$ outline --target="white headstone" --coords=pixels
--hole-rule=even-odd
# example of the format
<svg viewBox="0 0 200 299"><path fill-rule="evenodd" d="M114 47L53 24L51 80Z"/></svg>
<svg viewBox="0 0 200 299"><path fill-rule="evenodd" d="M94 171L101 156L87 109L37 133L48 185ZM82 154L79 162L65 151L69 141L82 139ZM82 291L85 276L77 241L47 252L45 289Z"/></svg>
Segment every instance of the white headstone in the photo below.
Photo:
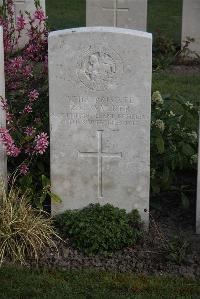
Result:
<svg viewBox="0 0 200 299"><path fill-rule="evenodd" d="M27 21L28 18L26 12L30 13L33 17L34 12L35 14L36 9L34 0L14 0L15 18L17 21L17 16L20 16L21 12ZM22 31L22 35L19 41L19 46L22 47L28 42L28 38L26 29ZM44 12L45 12L45 0L40 0L40 4ZM28 28L28 27L29 26L25 27Z"/></svg>
<svg viewBox="0 0 200 299"><path fill-rule="evenodd" d="M199 146L198 153L198 167L197 184L197 192L196 209L196 233L199 234L200 234L200 113L199 116L199 144L198 148Z"/></svg>
<svg viewBox="0 0 200 299"><path fill-rule="evenodd" d="M52 214L59 213L69 209L81 209L91 203L97 203L104 204L109 203L127 210L138 209L144 221L148 226L149 192L150 135L151 93L152 47L152 35L144 32L106 27L94 27L59 31L50 33L49 40L50 117L51 135L51 178L52 190L62 198L62 204L52 204Z"/></svg>
<svg viewBox="0 0 200 299"><path fill-rule="evenodd" d="M184 46L184 42L187 38L187 37L196 39L195 40L195 41L190 44L189 47L190 50L195 52L200 55L200 0L183 0L183 4L182 25L182 42Z"/></svg>
<svg viewBox="0 0 200 299"><path fill-rule="evenodd" d="M146 31L147 21L147 0L86 0L86 26L108 26L115 27L128 28L138 30Z"/></svg>
<svg viewBox="0 0 200 299"><path fill-rule="evenodd" d="M4 56L3 37L3 29L4 28L0 27L0 96L4 98L5 98L5 84L4 65ZM4 148L1 142L0 143L0 179L4 178L5 180L7 171L6 154ZM4 111L1 110L1 106L0 108L0 127L5 127L6 125L5 115Z"/></svg>

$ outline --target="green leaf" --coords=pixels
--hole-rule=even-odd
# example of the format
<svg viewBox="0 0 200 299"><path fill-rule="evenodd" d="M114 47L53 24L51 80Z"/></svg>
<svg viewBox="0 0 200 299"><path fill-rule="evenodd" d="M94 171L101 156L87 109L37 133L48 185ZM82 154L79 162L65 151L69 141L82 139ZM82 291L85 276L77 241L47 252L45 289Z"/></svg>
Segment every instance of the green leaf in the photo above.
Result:
<svg viewBox="0 0 200 299"><path fill-rule="evenodd" d="M61 203L62 201L60 197L54 193L52 192L47 192L47 193L55 203Z"/></svg>
<svg viewBox="0 0 200 299"><path fill-rule="evenodd" d="M43 188L50 185L50 181L49 178L48 178L44 175L41 176L42 182L42 184Z"/></svg>
<svg viewBox="0 0 200 299"><path fill-rule="evenodd" d="M193 156L191 155L195 154L195 152L193 148L189 144L185 143L182 144L182 149L183 153L187 156Z"/></svg>
<svg viewBox="0 0 200 299"><path fill-rule="evenodd" d="M188 197L184 194L186 193L181 192L181 199L183 208L187 210L189 207L190 203Z"/></svg>
<svg viewBox="0 0 200 299"><path fill-rule="evenodd" d="M163 140L162 136L160 136L156 138L155 142L157 147L158 153L162 154L163 153L164 153L165 148L164 144L164 140Z"/></svg>

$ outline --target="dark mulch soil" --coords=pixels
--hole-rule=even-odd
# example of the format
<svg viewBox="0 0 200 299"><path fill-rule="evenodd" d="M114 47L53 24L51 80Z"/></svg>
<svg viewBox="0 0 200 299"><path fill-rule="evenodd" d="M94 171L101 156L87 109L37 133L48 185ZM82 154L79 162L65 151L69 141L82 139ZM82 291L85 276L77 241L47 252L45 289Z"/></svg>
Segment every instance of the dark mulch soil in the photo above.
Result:
<svg viewBox="0 0 200 299"><path fill-rule="evenodd" d="M92 256L88 257L73 248L70 244L69 240L65 240L65 242L58 242L59 256L49 251L43 253L40 259L40 265L53 266L57 266L67 268L80 268L87 267L97 268L103 270L107 270L125 272L131 272L145 274L152 274L163 275L167 274L185 277L195 278L200 277L200 235L196 235L194 232L195 216L195 207L194 202L189 209L185 211L180 208L180 204L176 193L167 193L162 195L162 209L152 209L151 213L150 230L136 246L126 248L115 253L112 257ZM174 235L178 235L182 241L187 240L188 244L187 250L183 260L180 263L171 259L165 250L166 239L176 236ZM165 197L165 201L163 201L163 197Z"/></svg>
<svg viewBox="0 0 200 299"><path fill-rule="evenodd" d="M187 75L196 75L200 74L200 64L189 65L185 65L181 64L183 65L171 65L167 70L167 72L171 74L184 75L184 76Z"/></svg>

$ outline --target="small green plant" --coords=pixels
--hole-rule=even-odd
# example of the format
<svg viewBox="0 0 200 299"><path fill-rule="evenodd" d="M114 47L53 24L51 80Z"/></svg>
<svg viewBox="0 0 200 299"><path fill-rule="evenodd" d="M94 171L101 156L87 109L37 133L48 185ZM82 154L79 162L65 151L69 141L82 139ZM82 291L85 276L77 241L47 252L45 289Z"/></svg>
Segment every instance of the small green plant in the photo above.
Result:
<svg viewBox="0 0 200 299"><path fill-rule="evenodd" d="M170 261L179 265L180 265L184 262L189 245L189 242L185 240L185 239L182 235L166 236L156 222L152 215L150 213L151 223L155 233L155 239L156 237L159 241L161 250L164 254L166 259Z"/></svg>
<svg viewBox="0 0 200 299"><path fill-rule="evenodd" d="M180 236L172 236L166 243L166 247L165 249L167 258L173 262L174 262L180 265L180 264L184 262L187 250L189 245L187 241L183 238Z"/></svg>
<svg viewBox="0 0 200 299"><path fill-rule="evenodd" d="M200 62L200 55L196 52L191 49L192 43L196 42L194 38L186 37L186 40L182 42L184 43L181 49L177 54L177 60L179 64L190 64L188 65L195 64L199 64Z"/></svg>
<svg viewBox="0 0 200 299"><path fill-rule="evenodd" d="M173 41L169 38L159 32L155 35L155 36L153 48L153 67L154 71L162 70L167 68L170 65L175 62L176 58L176 53L177 51Z"/></svg>
<svg viewBox="0 0 200 299"><path fill-rule="evenodd" d="M46 247L50 247L56 249L56 245L52 238L57 236L54 230L52 220L47 213L41 211L33 208L27 201L26 193L22 194L19 190L12 189L6 193L2 186L0 189L0 267L6 257L13 262L18 262L21 264L25 264L27 259L31 258L37 262L40 251Z"/></svg>
<svg viewBox="0 0 200 299"><path fill-rule="evenodd" d="M141 226L140 217L137 211L133 210L131 213L127 214L125 210L114 207L109 204L102 206L99 204L90 204L89 206L81 210L67 211L63 214L56 217L56 223L58 228L65 237L71 238L73 245L87 254L99 254L107 255L111 254L116 250L120 249L126 246L133 245L141 234Z"/></svg>

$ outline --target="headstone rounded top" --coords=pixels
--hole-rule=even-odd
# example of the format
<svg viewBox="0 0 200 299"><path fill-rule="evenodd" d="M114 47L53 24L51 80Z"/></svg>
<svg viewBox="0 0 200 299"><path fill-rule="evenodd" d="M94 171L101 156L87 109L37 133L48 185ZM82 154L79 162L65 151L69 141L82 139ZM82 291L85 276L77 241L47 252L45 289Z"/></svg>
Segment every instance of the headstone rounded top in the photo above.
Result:
<svg viewBox="0 0 200 299"><path fill-rule="evenodd" d="M55 31L50 32L49 37L49 38L57 36L60 36L68 34L81 33L93 33L91 32L98 33L104 32L109 33L116 33L127 34L135 36L148 38L152 39L152 34L150 33L145 32L137 30L128 29L116 27L105 27L101 26L99 27L83 27L68 29L61 30Z"/></svg>

